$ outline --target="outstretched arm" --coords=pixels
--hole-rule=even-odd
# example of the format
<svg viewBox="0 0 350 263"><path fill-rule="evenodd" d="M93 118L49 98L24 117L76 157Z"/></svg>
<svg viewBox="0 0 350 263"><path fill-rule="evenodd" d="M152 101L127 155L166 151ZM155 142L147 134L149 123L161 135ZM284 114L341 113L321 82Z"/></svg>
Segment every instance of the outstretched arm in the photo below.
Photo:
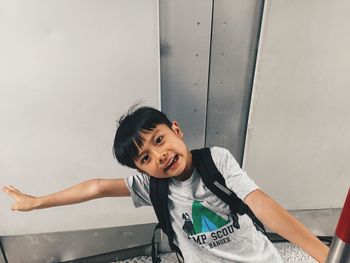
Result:
<svg viewBox="0 0 350 263"><path fill-rule="evenodd" d="M13 211L30 211L36 209L48 208L50 207L68 205L83 202L97 198L106 197L130 196L130 193L123 179L92 179L81 183L56 193L40 197L25 194L12 186L4 186L2 190L15 199L15 203L10 207Z"/></svg>
<svg viewBox="0 0 350 263"><path fill-rule="evenodd" d="M256 190L248 195L244 200L246 203L254 213L266 226L291 242L295 244L304 250L319 262L324 262L328 253L328 247L324 244L304 226L299 221L283 208L275 201L261 190Z"/></svg>

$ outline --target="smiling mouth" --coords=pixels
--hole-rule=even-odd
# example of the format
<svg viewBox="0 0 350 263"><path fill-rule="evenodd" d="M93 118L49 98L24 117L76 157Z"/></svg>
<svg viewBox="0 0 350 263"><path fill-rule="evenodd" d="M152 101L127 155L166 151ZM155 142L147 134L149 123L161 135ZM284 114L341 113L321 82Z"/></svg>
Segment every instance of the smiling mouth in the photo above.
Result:
<svg viewBox="0 0 350 263"><path fill-rule="evenodd" d="M175 155L172 159L170 163L165 167L164 171L166 171L172 168L172 167L178 160L179 159L178 155Z"/></svg>

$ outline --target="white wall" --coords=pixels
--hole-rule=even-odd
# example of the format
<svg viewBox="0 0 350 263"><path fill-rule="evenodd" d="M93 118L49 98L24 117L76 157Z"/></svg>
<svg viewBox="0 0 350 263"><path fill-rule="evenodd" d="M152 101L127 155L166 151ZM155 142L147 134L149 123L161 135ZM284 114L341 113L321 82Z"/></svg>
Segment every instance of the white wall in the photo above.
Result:
<svg viewBox="0 0 350 263"><path fill-rule="evenodd" d="M350 148L350 117L349 113L350 83L349 73L350 69L350 35L348 34L350 22L350 2L345 0L299 1L266 0L253 91L245 151L244 166L248 173L267 192L281 202L284 207L294 210L332 208L342 207L350 182L350 163L348 159Z"/></svg>
<svg viewBox="0 0 350 263"><path fill-rule="evenodd" d="M0 185L12 184L26 193L36 195L44 195L92 178L122 178L134 172L119 165L112 155L112 147L116 126L116 121L131 105L140 100L144 100L144 105L160 106L159 66L158 1L138 0L99 1L95 0L63 1L4 1L0 2L0 170ZM11 199L3 193L0 196L0 235L7 235L62 231L127 225L154 222L152 209L135 209L130 199L126 198L97 200L77 205L23 213L10 211Z"/></svg>

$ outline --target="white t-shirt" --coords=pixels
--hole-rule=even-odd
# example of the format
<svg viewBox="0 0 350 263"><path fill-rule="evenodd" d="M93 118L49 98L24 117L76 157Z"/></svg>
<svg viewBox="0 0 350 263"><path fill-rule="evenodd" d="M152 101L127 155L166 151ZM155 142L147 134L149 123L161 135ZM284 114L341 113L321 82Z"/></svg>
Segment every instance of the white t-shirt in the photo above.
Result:
<svg viewBox="0 0 350 263"><path fill-rule="evenodd" d="M228 206L204 185L196 168L190 178L185 181L180 181L172 178L169 182L169 199L168 203L170 214L170 219L175 233L174 242L181 250L186 262L192 263L215 262L225 262L276 263L283 262L277 250L264 234L257 230L251 219L246 215L239 216L232 215ZM228 150L218 147L211 147L211 154L215 165L225 179L226 184L242 201L250 193L259 188L241 169L237 162ZM130 191L135 207L146 205L151 205L149 194L149 176L144 174L126 177L126 183Z"/></svg>

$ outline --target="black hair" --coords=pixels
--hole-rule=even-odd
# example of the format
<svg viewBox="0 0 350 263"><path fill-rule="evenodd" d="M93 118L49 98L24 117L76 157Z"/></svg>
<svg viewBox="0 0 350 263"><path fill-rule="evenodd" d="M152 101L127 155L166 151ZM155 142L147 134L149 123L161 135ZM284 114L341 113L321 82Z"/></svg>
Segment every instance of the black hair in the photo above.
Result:
<svg viewBox="0 0 350 263"><path fill-rule="evenodd" d="M120 164L127 166L131 168L137 168L134 161L137 157L139 153L139 148L143 147L143 143L142 133L149 132L155 129L157 125L164 124L171 128L172 124L165 114L158 110L150 107L141 107L135 110L136 106L132 106L129 110L126 115L122 116L118 122L119 126L117 129L114 141L113 149L113 153L116 158Z"/></svg>

